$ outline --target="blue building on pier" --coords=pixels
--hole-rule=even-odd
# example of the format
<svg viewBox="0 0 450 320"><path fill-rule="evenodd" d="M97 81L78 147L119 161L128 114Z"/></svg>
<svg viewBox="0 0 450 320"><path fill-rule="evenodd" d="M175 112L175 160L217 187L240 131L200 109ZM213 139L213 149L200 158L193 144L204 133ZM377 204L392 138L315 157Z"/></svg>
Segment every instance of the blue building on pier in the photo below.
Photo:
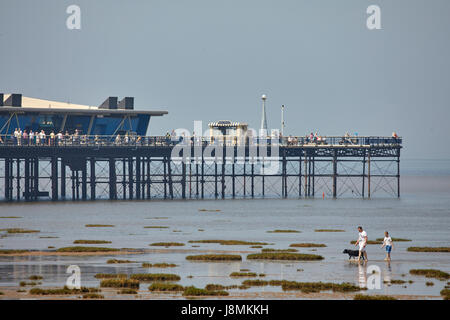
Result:
<svg viewBox="0 0 450 320"><path fill-rule="evenodd" d="M98 106L92 106L53 101L26 97L21 94L4 94L0 93L0 135L10 135L17 129L25 130L34 132L43 130L48 134L53 131L54 133L61 132L68 132L72 134L77 129L79 134L96 135L136 134L141 136L146 135L151 117L157 116L161 116L168 113L167 111L142 111L134 110L134 97L126 97L119 101L117 97L108 97L103 103Z"/></svg>

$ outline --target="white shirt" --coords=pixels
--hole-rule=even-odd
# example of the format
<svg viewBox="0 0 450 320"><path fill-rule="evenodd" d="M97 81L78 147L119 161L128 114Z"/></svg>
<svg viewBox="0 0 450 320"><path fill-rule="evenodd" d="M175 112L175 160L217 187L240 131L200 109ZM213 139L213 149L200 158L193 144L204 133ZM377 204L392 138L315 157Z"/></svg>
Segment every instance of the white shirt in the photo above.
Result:
<svg viewBox="0 0 450 320"><path fill-rule="evenodd" d="M363 231L359 233L359 244L362 245L360 244L364 244L366 243L366 239L364 239L368 236L367 235L366 231Z"/></svg>
<svg viewBox="0 0 450 320"><path fill-rule="evenodd" d="M388 246L392 246L392 240L390 236L389 237L385 237L384 240L384 245Z"/></svg>

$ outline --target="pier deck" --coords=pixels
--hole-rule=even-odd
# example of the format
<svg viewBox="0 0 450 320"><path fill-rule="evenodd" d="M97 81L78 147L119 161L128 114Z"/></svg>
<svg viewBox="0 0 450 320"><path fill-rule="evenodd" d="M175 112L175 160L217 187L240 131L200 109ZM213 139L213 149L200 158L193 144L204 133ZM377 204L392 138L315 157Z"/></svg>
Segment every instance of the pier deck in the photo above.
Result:
<svg viewBox="0 0 450 320"><path fill-rule="evenodd" d="M178 144L164 137L144 137L123 142L107 137L96 136L57 141L48 141L38 144L4 138L0 144L0 201L127 199L178 199L288 197L355 197L370 198L377 194L400 197L400 152L403 139L386 137L327 137L321 142L309 142L303 137L271 140L263 139L252 140L240 145L225 141L212 142L198 138L189 138Z"/></svg>

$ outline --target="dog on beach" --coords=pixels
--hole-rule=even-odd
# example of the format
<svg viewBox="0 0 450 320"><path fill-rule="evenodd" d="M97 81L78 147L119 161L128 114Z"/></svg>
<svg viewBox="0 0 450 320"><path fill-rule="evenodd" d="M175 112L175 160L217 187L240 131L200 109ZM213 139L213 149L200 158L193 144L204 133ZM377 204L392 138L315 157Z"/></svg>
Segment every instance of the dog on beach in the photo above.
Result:
<svg viewBox="0 0 450 320"><path fill-rule="evenodd" d="M357 259L359 255L359 251L357 250L352 250L346 249L342 252L345 254L348 254L349 256L349 261L351 258L355 258ZM364 260L364 256L362 254L361 256L362 260Z"/></svg>

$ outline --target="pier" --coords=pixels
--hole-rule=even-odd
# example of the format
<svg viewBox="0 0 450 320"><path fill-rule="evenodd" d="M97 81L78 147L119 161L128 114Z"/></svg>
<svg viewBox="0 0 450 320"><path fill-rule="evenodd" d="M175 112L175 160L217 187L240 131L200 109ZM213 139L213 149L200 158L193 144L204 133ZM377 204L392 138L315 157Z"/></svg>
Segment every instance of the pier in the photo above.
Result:
<svg viewBox="0 0 450 320"><path fill-rule="evenodd" d="M349 197L370 198L376 196L400 197L400 154L403 139L388 137L324 137L321 142L310 142L304 137L285 137L274 140L260 139L247 139L241 143L218 139L214 141L204 137L191 137L176 141L162 137L131 137L126 142L111 136L86 136L60 140L49 140L38 144L3 136L0 145L0 201L75 200L84 201L102 199L119 200L166 199L215 199L238 198L330 198Z"/></svg>

